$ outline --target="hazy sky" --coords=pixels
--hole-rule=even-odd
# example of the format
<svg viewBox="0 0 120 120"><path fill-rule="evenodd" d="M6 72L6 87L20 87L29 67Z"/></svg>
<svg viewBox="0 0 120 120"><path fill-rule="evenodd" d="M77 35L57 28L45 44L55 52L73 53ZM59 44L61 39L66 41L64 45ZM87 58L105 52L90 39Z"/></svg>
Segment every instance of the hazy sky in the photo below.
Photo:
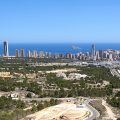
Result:
<svg viewBox="0 0 120 120"><path fill-rule="evenodd" d="M68 42L72 43L79 42L114 42L120 42L120 0L0 0L0 41L7 40L10 42L64 42Z"/></svg>

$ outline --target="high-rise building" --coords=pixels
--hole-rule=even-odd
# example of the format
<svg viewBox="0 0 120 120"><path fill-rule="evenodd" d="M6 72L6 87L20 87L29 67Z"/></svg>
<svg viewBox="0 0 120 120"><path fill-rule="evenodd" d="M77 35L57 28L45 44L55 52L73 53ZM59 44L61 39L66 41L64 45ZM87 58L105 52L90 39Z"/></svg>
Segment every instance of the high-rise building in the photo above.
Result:
<svg viewBox="0 0 120 120"><path fill-rule="evenodd" d="M27 56L27 57L31 57L31 53L29 49Z"/></svg>
<svg viewBox="0 0 120 120"><path fill-rule="evenodd" d="M99 50L99 56L102 61L103 59L103 50Z"/></svg>
<svg viewBox="0 0 120 120"><path fill-rule="evenodd" d="M19 57L19 51L20 50L16 49L15 56L18 57Z"/></svg>
<svg viewBox="0 0 120 120"><path fill-rule="evenodd" d="M109 54L109 60L113 61L111 60L113 60L113 56L111 51Z"/></svg>
<svg viewBox="0 0 120 120"><path fill-rule="evenodd" d="M24 50L25 49L21 49L20 52L20 57L25 57Z"/></svg>
<svg viewBox="0 0 120 120"><path fill-rule="evenodd" d="M92 44L91 57L93 60L96 60L96 53L95 44Z"/></svg>
<svg viewBox="0 0 120 120"><path fill-rule="evenodd" d="M48 58L49 57L49 53L47 52L45 52L45 58Z"/></svg>
<svg viewBox="0 0 120 120"><path fill-rule="evenodd" d="M4 46L3 50L4 48L4 56L9 56L8 46L8 42L6 41L3 42L3 48Z"/></svg>
<svg viewBox="0 0 120 120"><path fill-rule="evenodd" d="M33 57L36 58L38 57L37 51L35 49L33 52Z"/></svg>
<svg viewBox="0 0 120 120"><path fill-rule="evenodd" d="M72 54L71 53L67 53L66 56L67 59L72 59Z"/></svg>
<svg viewBox="0 0 120 120"><path fill-rule="evenodd" d="M48 58L51 58L52 56L51 52L48 53Z"/></svg>
<svg viewBox="0 0 120 120"><path fill-rule="evenodd" d="M40 51L39 53L39 57L41 58L45 58L43 57L45 56L43 51Z"/></svg>
<svg viewBox="0 0 120 120"><path fill-rule="evenodd" d="M100 60L99 51L96 51L96 59L99 60Z"/></svg>

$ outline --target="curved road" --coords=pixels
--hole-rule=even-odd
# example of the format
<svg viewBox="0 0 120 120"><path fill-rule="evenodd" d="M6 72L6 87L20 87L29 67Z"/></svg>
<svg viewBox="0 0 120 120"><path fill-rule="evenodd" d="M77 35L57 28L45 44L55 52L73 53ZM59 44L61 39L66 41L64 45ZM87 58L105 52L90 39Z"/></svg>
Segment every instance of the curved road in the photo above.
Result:
<svg viewBox="0 0 120 120"><path fill-rule="evenodd" d="M92 120L99 117L100 115L100 113L94 108L90 105L89 104L90 101L93 101L90 99L88 99L84 101L84 103L91 113L91 115L87 118L84 120Z"/></svg>

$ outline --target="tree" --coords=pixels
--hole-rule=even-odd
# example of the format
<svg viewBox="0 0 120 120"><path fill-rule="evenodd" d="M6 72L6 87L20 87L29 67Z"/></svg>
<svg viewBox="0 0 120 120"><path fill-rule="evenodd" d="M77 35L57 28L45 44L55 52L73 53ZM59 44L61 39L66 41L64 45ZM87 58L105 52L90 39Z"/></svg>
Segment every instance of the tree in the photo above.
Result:
<svg viewBox="0 0 120 120"><path fill-rule="evenodd" d="M42 103L39 103L37 106L37 110L42 110L44 107Z"/></svg>
<svg viewBox="0 0 120 120"><path fill-rule="evenodd" d="M25 107L25 103L22 101L18 100L17 103L16 107L20 109L26 108Z"/></svg>
<svg viewBox="0 0 120 120"><path fill-rule="evenodd" d="M50 99L50 104L51 106L55 104L55 100L54 99Z"/></svg>
<svg viewBox="0 0 120 120"><path fill-rule="evenodd" d="M31 98L32 98L32 96L30 92L26 95L26 97Z"/></svg>
<svg viewBox="0 0 120 120"><path fill-rule="evenodd" d="M32 111L34 112L37 111L37 108L34 104L31 110Z"/></svg>

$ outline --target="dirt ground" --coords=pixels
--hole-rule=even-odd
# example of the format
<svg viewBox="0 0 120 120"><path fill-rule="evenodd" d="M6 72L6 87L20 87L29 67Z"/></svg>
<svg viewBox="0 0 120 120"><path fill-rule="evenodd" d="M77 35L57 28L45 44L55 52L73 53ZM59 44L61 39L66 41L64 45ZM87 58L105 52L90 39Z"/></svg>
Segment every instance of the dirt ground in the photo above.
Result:
<svg viewBox="0 0 120 120"><path fill-rule="evenodd" d="M46 108L42 110L31 115L29 115L25 118L22 120L82 120L90 115L90 112L87 110L88 109L82 106L76 106L76 104L70 103L63 103L55 106L54 106Z"/></svg>

